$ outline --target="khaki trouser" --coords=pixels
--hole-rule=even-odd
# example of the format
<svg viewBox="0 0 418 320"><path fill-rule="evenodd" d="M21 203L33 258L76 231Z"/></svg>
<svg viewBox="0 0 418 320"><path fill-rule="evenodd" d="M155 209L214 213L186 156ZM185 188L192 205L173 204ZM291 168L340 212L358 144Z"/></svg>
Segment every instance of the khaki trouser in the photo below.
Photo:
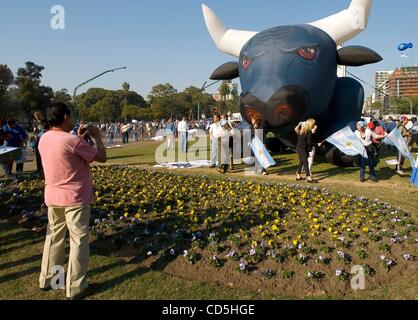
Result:
<svg viewBox="0 0 418 320"><path fill-rule="evenodd" d="M51 279L57 274L53 274L51 269L55 266L64 266L65 262L65 239L68 227L70 238L70 251L66 282L66 292L68 299L81 293L88 287L87 278L88 261L90 253L88 235L89 237L90 206L74 207L64 207L48 206L48 223L46 239L43 254L40 278L40 288L48 288L51 284Z"/></svg>

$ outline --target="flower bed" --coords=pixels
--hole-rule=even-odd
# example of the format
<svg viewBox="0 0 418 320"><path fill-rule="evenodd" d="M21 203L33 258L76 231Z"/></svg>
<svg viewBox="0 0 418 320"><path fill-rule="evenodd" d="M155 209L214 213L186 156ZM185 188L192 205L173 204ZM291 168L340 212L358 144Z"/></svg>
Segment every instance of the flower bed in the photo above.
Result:
<svg viewBox="0 0 418 320"><path fill-rule="evenodd" d="M208 177L175 174L121 167L94 168L96 200L93 205L91 227L94 243L106 254L112 254L128 249L137 257L137 263L151 262L169 272L194 279L224 282L239 287L259 288L303 296L309 292L321 289L328 293L349 294L350 267L358 264L364 267L369 287L378 286L416 272L416 261L418 238L416 223L407 212L378 201L346 195L333 194L324 189L276 183L265 183L236 179L212 179ZM45 208L41 206L43 182L39 180L22 181L17 188L4 190L0 195L1 199L6 205L8 215L19 214L28 218L45 215ZM37 221L45 223L44 217Z"/></svg>

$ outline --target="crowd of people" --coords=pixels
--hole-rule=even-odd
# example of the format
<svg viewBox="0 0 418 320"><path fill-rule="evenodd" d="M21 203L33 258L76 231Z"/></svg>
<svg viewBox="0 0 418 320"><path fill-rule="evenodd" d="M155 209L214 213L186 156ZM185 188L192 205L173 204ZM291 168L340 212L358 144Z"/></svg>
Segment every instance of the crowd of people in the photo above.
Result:
<svg viewBox="0 0 418 320"><path fill-rule="evenodd" d="M166 136L168 150L175 150L176 140L179 144L179 152L184 153L188 152L189 133L195 129L204 131L208 134L210 141L210 167L216 169L223 174L234 170L234 138L239 122L231 120L232 113L222 114L215 112L213 118L197 121L190 121L185 117L179 120L170 119L166 120L141 121L110 123L93 123L106 138L108 145L114 144L117 138L124 144L149 140L155 138L157 134ZM370 171L370 180L377 181L375 169L382 146L382 141L394 128L398 128L408 146L418 145L418 123L416 118L401 117L396 120L392 117L388 117L386 121L382 118L365 117L357 123L356 134L363 144L367 152L368 159L361 157L358 162L360 167L360 180L365 181L365 167L368 166ZM28 148L30 148L35 156L38 171L43 171L42 160L39 153L38 146L40 139L49 129L49 124L45 121L37 121L29 128L23 124L18 124L12 119L0 119L0 145L22 148L22 156L3 165L4 173L12 177L13 164L16 160L16 172L22 172ZM302 170L306 175L306 180L311 183L319 182L313 178L312 170L316 152L324 142L315 140L317 126L314 119L308 119L307 121L299 124L295 129L298 136L298 142L296 146L299 161L296 179L302 181ZM264 143L265 138L260 119L255 115L250 124L251 138L257 137ZM399 153L395 172L400 175L405 175L403 169L405 157ZM255 158L255 171L267 175L267 171ZM77 125L72 131L73 136L77 134L78 129ZM33 132L28 136L27 129ZM251 150L252 159L255 155Z"/></svg>
<svg viewBox="0 0 418 320"><path fill-rule="evenodd" d="M166 130L168 125L172 129L173 135L177 136L179 131L178 128L182 120L174 120L171 119L167 120L139 121L110 123L94 123L94 125L98 126L107 138L107 143L110 145L114 144L116 138L121 138L123 144L127 144L130 142L136 142L149 140L155 137L160 130ZM187 130L194 129L206 130L209 121L205 120L198 121L191 121L187 122Z"/></svg>

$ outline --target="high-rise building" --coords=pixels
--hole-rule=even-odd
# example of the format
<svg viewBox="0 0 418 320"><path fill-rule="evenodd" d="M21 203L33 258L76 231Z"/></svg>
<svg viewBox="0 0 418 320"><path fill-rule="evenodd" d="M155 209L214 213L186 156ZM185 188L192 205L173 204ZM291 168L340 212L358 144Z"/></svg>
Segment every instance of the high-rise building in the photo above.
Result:
<svg viewBox="0 0 418 320"><path fill-rule="evenodd" d="M410 67L404 67L397 69L391 74L389 82L389 93L391 96L402 97L414 96L418 96L418 66L412 66Z"/></svg>
<svg viewBox="0 0 418 320"><path fill-rule="evenodd" d="M375 100L376 102L380 102L384 104L387 99L386 98L389 94L389 84L390 78L393 73L393 71L377 71L375 75Z"/></svg>

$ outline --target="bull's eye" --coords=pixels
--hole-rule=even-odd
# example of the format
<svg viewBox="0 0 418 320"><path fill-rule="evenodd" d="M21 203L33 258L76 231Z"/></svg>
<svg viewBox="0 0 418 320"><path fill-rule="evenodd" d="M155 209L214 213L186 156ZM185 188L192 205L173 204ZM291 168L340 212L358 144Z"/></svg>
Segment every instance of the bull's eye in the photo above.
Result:
<svg viewBox="0 0 418 320"><path fill-rule="evenodd" d="M304 47L306 48L301 48L297 51L298 55L307 60L313 60L315 58L316 54L316 50L315 48L307 47L309 48Z"/></svg>
<svg viewBox="0 0 418 320"><path fill-rule="evenodd" d="M247 70L250 66L252 62L252 59L250 57L246 56L244 56L244 58L242 60L242 66L244 70Z"/></svg>

